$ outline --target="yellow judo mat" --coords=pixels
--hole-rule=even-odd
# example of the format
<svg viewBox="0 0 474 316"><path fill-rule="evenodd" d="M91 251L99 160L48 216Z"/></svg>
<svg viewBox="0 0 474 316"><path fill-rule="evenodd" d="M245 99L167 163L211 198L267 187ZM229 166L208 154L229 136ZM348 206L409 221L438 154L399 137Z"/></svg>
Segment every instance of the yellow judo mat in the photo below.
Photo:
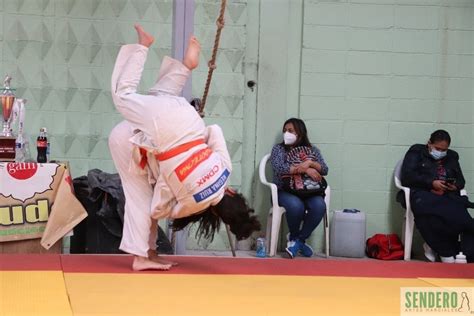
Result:
<svg viewBox="0 0 474 316"><path fill-rule="evenodd" d="M11 315L32 316L32 315L65 316L73 315L68 297L64 276L62 271L0 271L0 315L3 316Z"/></svg>
<svg viewBox="0 0 474 316"><path fill-rule="evenodd" d="M0 315L78 315L239 315L400 315L400 287L407 287L465 286L474 287L474 281L466 279L422 279L341 277L250 275L182 275L69 273L29 271L0 272L1 288Z"/></svg>

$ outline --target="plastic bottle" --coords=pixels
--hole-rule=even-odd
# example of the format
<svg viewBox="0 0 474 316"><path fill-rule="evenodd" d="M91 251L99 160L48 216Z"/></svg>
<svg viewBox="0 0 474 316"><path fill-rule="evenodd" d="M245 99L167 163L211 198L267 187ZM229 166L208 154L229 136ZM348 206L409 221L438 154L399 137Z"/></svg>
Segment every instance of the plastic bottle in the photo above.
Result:
<svg viewBox="0 0 474 316"><path fill-rule="evenodd" d="M465 255L464 255L462 251L460 251L455 257L454 263L460 263L462 264L467 263L467 259ZM461 244L462 239L462 235L460 234L459 233L458 240Z"/></svg>
<svg viewBox="0 0 474 316"><path fill-rule="evenodd" d="M455 258L455 263L467 263L467 261L466 256L462 253L464 252L459 252L458 256L457 254Z"/></svg>
<svg viewBox="0 0 474 316"><path fill-rule="evenodd" d="M37 162L40 163L46 163L47 161L47 143L46 128L40 128L40 133L37 139Z"/></svg>
<svg viewBox="0 0 474 316"><path fill-rule="evenodd" d="M18 130L17 128L18 134L15 143L16 150L15 151L15 162L25 162L26 158L25 142L24 131L25 107L26 99L16 98L15 103L16 120L18 123Z"/></svg>
<svg viewBox="0 0 474 316"><path fill-rule="evenodd" d="M266 253L265 238L264 238L261 237L256 240L256 256L261 258L265 258L266 257Z"/></svg>
<svg viewBox="0 0 474 316"><path fill-rule="evenodd" d="M18 135L15 142L15 162L24 162L25 160L24 143L23 136L22 134L18 134Z"/></svg>
<svg viewBox="0 0 474 316"><path fill-rule="evenodd" d="M47 150L46 154L47 158L47 162L51 161L50 160L50 152L51 148L50 147L50 143L51 142L47 141ZM46 136L47 138L47 135Z"/></svg>
<svg viewBox="0 0 474 316"><path fill-rule="evenodd" d="M27 132L23 132L24 135L23 140L24 138L23 149L24 154L25 162L32 162L35 160L31 159L29 135Z"/></svg>

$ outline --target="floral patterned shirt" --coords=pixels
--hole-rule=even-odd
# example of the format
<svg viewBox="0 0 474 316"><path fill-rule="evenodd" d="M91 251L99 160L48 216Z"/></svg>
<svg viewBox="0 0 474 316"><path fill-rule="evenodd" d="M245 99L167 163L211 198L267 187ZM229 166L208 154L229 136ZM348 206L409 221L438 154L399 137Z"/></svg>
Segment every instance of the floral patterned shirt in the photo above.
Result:
<svg viewBox="0 0 474 316"><path fill-rule="evenodd" d="M275 183L280 190L282 187L282 176L290 173L290 169L291 165L287 160L287 153L285 150L284 145L280 144L277 144L273 146L270 158L271 163L273 170L273 183ZM320 174L325 177L328 173L328 167L323 158L320 151L317 147L313 145L312 148L316 155L316 161L321 165L321 169Z"/></svg>

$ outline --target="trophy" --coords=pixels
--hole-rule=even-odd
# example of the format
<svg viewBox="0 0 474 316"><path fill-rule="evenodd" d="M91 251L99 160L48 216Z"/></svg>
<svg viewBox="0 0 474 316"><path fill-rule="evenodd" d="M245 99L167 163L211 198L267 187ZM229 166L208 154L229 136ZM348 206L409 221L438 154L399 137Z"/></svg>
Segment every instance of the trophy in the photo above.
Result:
<svg viewBox="0 0 474 316"><path fill-rule="evenodd" d="M13 106L15 99L14 89L10 89L10 82L12 78L7 74L4 81L4 87L0 97L2 105L3 123L3 130L0 135L4 137L13 137L10 126L11 122L11 117Z"/></svg>
<svg viewBox="0 0 474 316"><path fill-rule="evenodd" d="M3 124L3 129L0 135L0 161L15 161L15 138L13 135L11 128L11 119L13 107L15 99L14 89L10 88L10 82L12 78L7 75L4 80L4 86L2 91L0 94L0 99L2 104Z"/></svg>

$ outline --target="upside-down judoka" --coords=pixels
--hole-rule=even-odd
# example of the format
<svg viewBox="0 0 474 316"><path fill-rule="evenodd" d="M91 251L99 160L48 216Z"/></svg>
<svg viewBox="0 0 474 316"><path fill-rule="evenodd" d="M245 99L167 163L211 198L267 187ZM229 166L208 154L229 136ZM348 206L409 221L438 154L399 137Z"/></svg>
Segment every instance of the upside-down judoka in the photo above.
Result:
<svg viewBox="0 0 474 316"><path fill-rule="evenodd" d="M240 194L226 194L226 189L232 168L231 160L227 150L224 136L219 126L213 125L207 127L197 112L180 94L192 70L197 67L200 49L199 43L194 37L190 39L183 63L168 57L163 60L156 83L149 91L148 95L137 94L137 89L149 48L154 39L137 24L138 44L123 45L118 55L112 76L112 97L117 109L125 119L112 130L109 139L109 145L113 160L120 175L126 199L123 235L120 249L135 255L133 269L169 269L171 265L162 259L154 260L149 256L150 232L152 221L164 218L175 218L174 227L179 229L194 221L200 221L201 234L211 238L222 219L239 239L247 238L253 231L260 229L260 224Z"/></svg>

